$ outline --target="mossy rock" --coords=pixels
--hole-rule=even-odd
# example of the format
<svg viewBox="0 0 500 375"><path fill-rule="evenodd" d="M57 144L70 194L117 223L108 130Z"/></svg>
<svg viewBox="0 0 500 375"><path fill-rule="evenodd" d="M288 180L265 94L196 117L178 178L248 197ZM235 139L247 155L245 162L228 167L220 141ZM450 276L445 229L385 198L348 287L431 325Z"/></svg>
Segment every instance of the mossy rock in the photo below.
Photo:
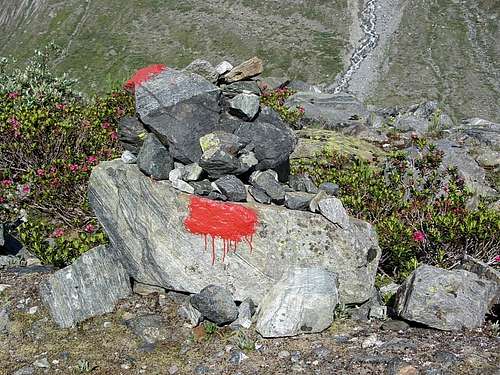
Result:
<svg viewBox="0 0 500 375"><path fill-rule="evenodd" d="M291 156L292 161L303 159L312 159L325 152L328 154L337 153L358 158L369 162L385 158L386 154L384 151L372 144L355 137L344 135L335 131L320 129L303 129L295 132L298 138L298 143L294 151Z"/></svg>

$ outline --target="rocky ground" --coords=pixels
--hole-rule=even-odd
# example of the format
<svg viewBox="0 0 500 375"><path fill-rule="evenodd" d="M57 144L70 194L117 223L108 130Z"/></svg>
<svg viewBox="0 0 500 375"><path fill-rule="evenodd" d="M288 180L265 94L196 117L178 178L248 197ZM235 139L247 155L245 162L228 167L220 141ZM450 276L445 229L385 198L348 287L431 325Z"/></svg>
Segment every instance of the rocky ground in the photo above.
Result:
<svg viewBox="0 0 500 375"><path fill-rule="evenodd" d="M363 322L348 320L340 313L333 326L321 334L305 335L287 339L264 339L258 336L253 329L237 331L209 326L192 329L177 311L185 296L178 294L163 294L155 293L145 296L135 295L119 304L114 312L86 321L71 329L59 329L52 321L39 298L38 286L51 272L46 269L32 266L0 270L0 335L0 374L77 374L81 373L108 374L283 374L295 373L316 374L433 374L498 374L500 370L500 341L497 328L488 323L481 329L453 333L413 327L399 321L379 321Z"/></svg>

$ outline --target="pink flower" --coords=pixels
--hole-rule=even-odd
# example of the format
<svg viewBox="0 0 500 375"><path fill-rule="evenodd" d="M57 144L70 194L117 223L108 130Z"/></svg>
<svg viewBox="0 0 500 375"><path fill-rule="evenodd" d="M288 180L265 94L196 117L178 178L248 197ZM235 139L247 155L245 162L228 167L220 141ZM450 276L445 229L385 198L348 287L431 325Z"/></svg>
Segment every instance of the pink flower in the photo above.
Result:
<svg viewBox="0 0 500 375"><path fill-rule="evenodd" d="M82 172L88 172L89 169L87 165L84 165L81 169Z"/></svg>
<svg viewBox="0 0 500 375"><path fill-rule="evenodd" d="M0 204L3 204L5 202L5 198L1 196L0 197Z"/></svg>
<svg viewBox="0 0 500 375"><path fill-rule="evenodd" d="M8 93L8 98L11 99L15 99L20 96L20 93L19 93L15 91L13 92Z"/></svg>
<svg viewBox="0 0 500 375"><path fill-rule="evenodd" d="M305 111L304 107L300 106L299 105L298 110L302 115L303 113L304 115Z"/></svg>
<svg viewBox="0 0 500 375"><path fill-rule="evenodd" d="M113 131L110 135L111 139L114 141L118 139L118 135L116 131Z"/></svg>
<svg viewBox="0 0 500 375"><path fill-rule="evenodd" d="M7 120L7 123L11 125L12 130L14 130L14 134L17 139L21 134L20 131L21 123L14 117L12 117Z"/></svg>
<svg viewBox="0 0 500 375"><path fill-rule="evenodd" d="M25 194L29 194L31 190L29 185L27 184L26 184L22 186L21 191Z"/></svg>
<svg viewBox="0 0 500 375"><path fill-rule="evenodd" d="M52 234L53 237L58 238L62 237L64 234L64 230L61 228L57 228L57 230L56 228Z"/></svg>
<svg viewBox="0 0 500 375"><path fill-rule="evenodd" d="M87 224L84 229L85 232L89 233L93 233L95 231L95 227L91 224Z"/></svg>
<svg viewBox="0 0 500 375"><path fill-rule="evenodd" d="M79 168L80 167L76 164L70 164L69 167L70 171L74 172L78 170Z"/></svg>
<svg viewBox="0 0 500 375"><path fill-rule="evenodd" d="M53 174L57 172L57 168L54 166L53 165L50 169L50 173Z"/></svg>
<svg viewBox="0 0 500 375"><path fill-rule="evenodd" d="M45 174L45 170L43 169L37 169L36 171L36 175L39 177L43 177Z"/></svg>
<svg viewBox="0 0 500 375"><path fill-rule="evenodd" d="M107 129L111 127L109 126L111 126L109 122L106 121L102 123L101 126L103 129Z"/></svg>
<svg viewBox="0 0 500 375"><path fill-rule="evenodd" d="M88 156L86 159L89 164L96 164L98 160L96 156Z"/></svg>
<svg viewBox="0 0 500 375"><path fill-rule="evenodd" d="M60 110L64 110L66 107L66 105L62 103L57 103L55 106L56 109Z"/></svg>
<svg viewBox="0 0 500 375"><path fill-rule="evenodd" d="M492 260L496 263L500 263L500 255L498 255Z"/></svg>
<svg viewBox="0 0 500 375"><path fill-rule="evenodd" d="M425 240L425 234L421 231L415 231L412 236L413 240L417 242L421 242Z"/></svg>
<svg viewBox="0 0 500 375"><path fill-rule="evenodd" d="M5 179L1 181L2 186L7 187L8 187L12 186L13 182L11 179Z"/></svg>

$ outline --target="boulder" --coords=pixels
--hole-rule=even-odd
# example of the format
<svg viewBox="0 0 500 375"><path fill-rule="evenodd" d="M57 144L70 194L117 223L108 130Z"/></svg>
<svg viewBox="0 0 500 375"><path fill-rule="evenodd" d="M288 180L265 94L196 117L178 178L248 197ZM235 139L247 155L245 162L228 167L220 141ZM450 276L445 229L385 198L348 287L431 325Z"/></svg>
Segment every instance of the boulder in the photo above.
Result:
<svg viewBox="0 0 500 375"><path fill-rule="evenodd" d="M316 195L304 192L286 192L285 195L285 199L284 203L287 208L294 210L301 210L305 211L309 210L310 202Z"/></svg>
<svg viewBox="0 0 500 375"><path fill-rule="evenodd" d="M259 163L254 167L258 170L274 169L278 171L284 163L289 163L289 157L296 145L296 138L292 130L285 125L284 126L262 122L258 120L251 123L243 122L235 132L245 143L253 145L253 151Z"/></svg>
<svg viewBox="0 0 500 375"><path fill-rule="evenodd" d="M307 175L301 174L303 175L291 175L289 179L289 186L294 190L298 192L302 192L313 193L315 194L318 193L318 189L314 183L308 175Z"/></svg>
<svg viewBox="0 0 500 375"><path fill-rule="evenodd" d="M56 323L61 327L70 327L90 317L112 312L118 300L129 296L132 292L129 275L121 263L117 260L115 250L104 246L99 246L85 253L71 265L54 273L40 287L41 298L48 308L51 315Z"/></svg>
<svg viewBox="0 0 500 375"><path fill-rule="evenodd" d="M216 179L226 175L239 173L242 169L242 165L239 159L231 154L221 149L217 148L211 148L203 153L199 163L203 170L207 172L210 177Z"/></svg>
<svg viewBox="0 0 500 375"><path fill-rule="evenodd" d="M200 59L196 59L183 69L184 72L193 73L201 76L210 82L214 83L218 80L219 74L217 70L213 67L211 63L205 60Z"/></svg>
<svg viewBox="0 0 500 375"><path fill-rule="evenodd" d="M242 93L237 95L229 101L229 112L234 115L246 121L252 121L255 117L259 111L260 107L260 100L258 96L253 94Z"/></svg>
<svg viewBox="0 0 500 375"><path fill-rule="evenodd" d="M252 185L261 189L270 197L273 202L280 204L284 203L285 195L285 190L283 186L279 183L277 173L271 170L265 171L256 171L252 173L249 180Z"/></svg>
<svg viewBox="0 0 500 375"><path fill-rule="evenodd" d="M289 270L266 295L260 303L257 318L256 331L266 338L292 336L304 333L316 333L327 329L333 321L335 308L339 302L339 297L337 287L337 278L334 273L319 267L297 267Z"/></svg>
<svg viewBox="0 0 500 375"><path fill-rule="evenodd" d="M249 78L253 77L262 73L263 71L263 64L262 60L257 57L254 57L250 59L235 67L228 73L224 77L224 81L228 83L239 81Z"/></svg>
<svg viewBox="0 0 500 375"><path fill-rule="evenodd" d="M137 164L140 170L145 174L159 180L164 180L169 178L169 174L173 167L173 159L166 147L162 144L154 134L150 133L147 136L137 158Z"/></svg>
<svg viewBox="0 0 500 375"><path fill-rule="evenodd" d="M135 154L137 154L141 147L145 136L146 132L142 123L135 117L123 117L119 122L117 131L120 142L124 149L129 151Z"/></svg>
<svg viewBox="0 0 500 375"><path fill-rule="evenodd" d="M369 116L369 112L363 104L353 95L343 93L337 94L333 94L310 92L298 92L287 99L285 105L289 107L294 107L301 106L304 110L304 115L301 121L308 125L312 125L327 129L335 129L349 124L365 122Z"/></svg>
<svg viewBox="0 0 500 375"><path fill-rule="evenodd" d="M201 155L202 151L198 141L200 137L217 130L224 130L219 122L219 118L222 110L220 105L221 95L219 88L198 75L167 69L146 81L135 90L137 112L142 122L148 126L158 137L162 143L168 147L171 154L174 158L186 164L197 162Z"/></svg>
<svg viewBox="0 0 500 375"><path fill-rule="evenodd" d="M153 181L142 174L135 165L125 164L118 160L101 163L93 169L89 184L89 197L90 205L101 222L134 280L172 290L194 293L211 284L223 286L233 294L235 300L240 301L250 298L258 304L265 295L291 266L312 266L319 265L338 275L340 298L343 303L360 303L370 298L380 255L376 234L371 224L349 217L350 225L345 229L338 228L320 215L302 211L289 210L283 207L253 203L221 203L182 193L172 188L169 181ZM212 264L212 239L214 246L214 263ZM226 248L226 256L222 262L224 244Z"/></svg>
<svg viewBox="0 0 500 375"><path fill-rule="evenodd" d="M236 320L238 316L238 308L233 300L231 293L223 287L215 285L209 285L201 290L198 294L191 296L190 303L193 307L201 313L203 317L217 324L221 325L230 323Z"/></svg>
<svg viewBox="0 0 500 375"><path fill-rule="evenodd" d="M465 328L472 329L482 326L491 298L491 292L495 286L491 281L480 279L476 274L463 270L446 270L427 265L422 265L412 273L397 291L395 308L398 315L403 319L422 324L436 329L453 331Z"/></svg>
<svg viewBox="0 0 500 375"><path fill-rule="evenodd" d="M460 268L468 271L473 273L477 275L481 278L491 281L493 284L493 289L491 292L492 298L489 304L489 310L492 309L494 305L500 305L500 271L492 267L487 264L468 255L465 255L460 264Z"/></svg>
<svg viewBox="0 0 500 375"><path fill-rule="evenodd" d="M240 179L233 175L227 175L217 179L214 183L215 185L222 194L227 197L228 201L241 202L246 201L247 195L246 189L244 183Z"/></svg>

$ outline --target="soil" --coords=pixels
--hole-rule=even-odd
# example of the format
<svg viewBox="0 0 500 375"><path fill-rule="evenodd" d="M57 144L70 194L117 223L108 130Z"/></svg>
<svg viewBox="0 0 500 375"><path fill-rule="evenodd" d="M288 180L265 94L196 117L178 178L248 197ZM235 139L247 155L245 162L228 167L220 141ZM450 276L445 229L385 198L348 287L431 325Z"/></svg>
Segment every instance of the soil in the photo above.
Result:
<svg viewBox="0 0 500 375"><path fill-rule="evenodd" d="M38 287L51 273L43 269L38 273L32 266L0 270L0 375L21 374L275 374L305 373L312 374L500 374L500 340L494 326L487 322L481 329L456 332L445 332L419 327L411 327L405 330L381 330L385 322L377 321L360 322L339 317L328 330L320 334L305 335L293 338L263 339L253 329L237 331L208 325L192 328L177 312L185 296L175 293L160 294L154 293L144 296L135 295L119 303L114 312L88 320L71 329L60 329L53 322L39 298ZM2 311L5 307L10 312L6 332L2 332Z"/></svg>

